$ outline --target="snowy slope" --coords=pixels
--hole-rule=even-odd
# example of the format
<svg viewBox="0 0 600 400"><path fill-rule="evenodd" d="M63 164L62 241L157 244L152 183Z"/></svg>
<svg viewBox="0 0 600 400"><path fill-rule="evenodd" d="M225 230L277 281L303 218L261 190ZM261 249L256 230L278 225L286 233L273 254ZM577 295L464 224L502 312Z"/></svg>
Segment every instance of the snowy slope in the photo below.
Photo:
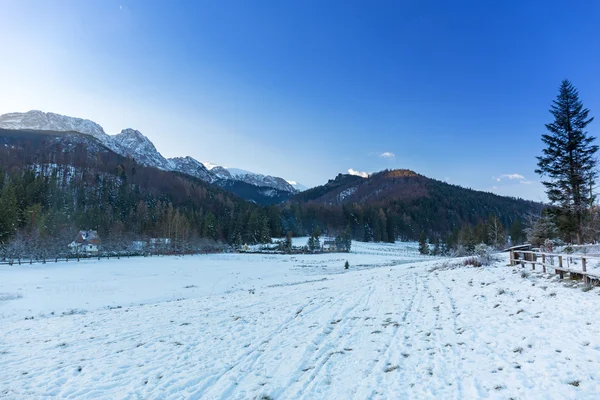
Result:
<svg viewBox="0 0 600 400"><path fill-rule="evenodd" d="M170 161L164 158L156 149L153 143L139 131L129 128L123 130L112 138L113 142L117 144L121 155L132 158L138 163L145 166L150 166L165 170L173 170L173 167Z"/></svg>
<svg viewBox="0 0 600 400"><path fill-rule="evenodd" d="M104 145L113 150L116 148L110 136L104 132L103 128L95 122L85 119L70 117L53 113L46 113L37 110L33 110L25 113L11 113L0 115L0 128L19 130L41 130L65 132L72 131L87 134L95 137Z"/></svg>
<svg viewBox="0 0 600 400"><path fill-rule="evenodd" d="M305 190L309 189L308 187L302 184L295 181L286 181L299 192L305 191Z"/></svg>
<svg viewBox="0 0 600 400"><path fill-rule="evenodd" d="M162 156L151 141L138 130L128 128L113 136L106 134L101 126L89 120L34 110L24 113L12 113L0 115L0 128L20 130L28 129L33 130L45 130L61 132L79 132L93 136L110 149L123 156L133 158L141 165L155 167L163 170L176 171L196 177L210 183L220 181L222 187L228 187L227 183L235 181L244 182L262 188L272 188L292 194L299 190L283 179L267 175L256 174L248 171L235 169L227 169L211 163L202 163L190 157L179 157L168 159Z"/></svg>
<svg viewBox="0 0 600 400"><path fill-rule="evenodd" d="M177 171L200 179L204 181L212 183L214 181L214 177L206 167L202 163L191 157L187 156L188 157L177 157L169 159L173 171Z"/></svg>
<svg viewBox="0 0 600 400"><path fill-rule="evenodd" d="M297 192L297 189L285 180L281 178L272 176L259 174L244 170L235 168L227 168L233 179L239 180L256 186L268 187L284 191L293 193Z"/></svg>
<svg viewBox="0 0 600 400"><path fill-rule="evenodd" d="M596 398L600 388L600 325L596 316L597 288L586 293L558 282L553 275L531 274L521 276L521 270L505 266L505 261L487 268L464 268L459 262L422 258L392 245L354 244L359 253L306 256L217 255L175 258L170 257L74 263L17 268L0 267L0 305L2 333L0 337L0 398L56 398L275 399L421 399ZM348 258L352 269L343 271L342 264Z"/></svg>

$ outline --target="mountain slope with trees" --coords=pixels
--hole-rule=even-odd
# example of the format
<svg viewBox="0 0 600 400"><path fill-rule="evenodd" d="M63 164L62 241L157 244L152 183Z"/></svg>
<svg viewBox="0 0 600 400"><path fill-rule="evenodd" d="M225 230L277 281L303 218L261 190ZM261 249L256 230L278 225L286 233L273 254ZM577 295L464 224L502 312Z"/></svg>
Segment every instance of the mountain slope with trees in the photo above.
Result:
<svg viewBox="0 0 600 400"><path fill-rule="evenodd" d="M459 243L471 245L483 241L502 246L505 241L499 237L512 236L513 242L522 240L522 224L529 214L539 214L545 205L538 203L469 189L428 178L409 170L386 170L365 178L341 174L326 184L306 191L295 196L285 205L282 213L283 227L297 234L308 234L317 228L325 232L348 231L354 239L368 241L392 241L396 239L417 240L424 234L432 243L440 241L448 246L455 246Z"/></svg>
<svg viewBox="0 0 600 400"><path fill-rule="evenodd" d="M253 243L270 241L270 237L281 235L278 217L269 218L268 209L246 201L220 188L184 174L138 165L134 160L121 156L108 148L93 136L72 132L14 131L1 129L0 134L0 240L4 252L21 251L13 247L28 247L30 251L59 252L64 251L79 229L93 229L99 231L105 249L121 250L133 240L154 237L170 238L176 249L203 241L237 243ZM10 242L13 250L7 247Z"/></svg>

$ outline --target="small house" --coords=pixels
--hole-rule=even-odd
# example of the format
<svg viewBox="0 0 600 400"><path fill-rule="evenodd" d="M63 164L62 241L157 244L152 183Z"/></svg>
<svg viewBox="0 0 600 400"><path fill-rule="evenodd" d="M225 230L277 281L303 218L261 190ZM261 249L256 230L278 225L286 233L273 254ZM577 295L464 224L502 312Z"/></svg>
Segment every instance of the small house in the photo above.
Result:
<svg viewBox="0 0 600 400"><path fill-rule="evenodd" d="M131 249L134 251L139 252L145 250L145 249L147 246L147 242L143 241L132 241L131 245Z"/></svg>
<svg viewBox="0 0 600 400"><path fill-rule="evenodd" d="M151 238L148 243L148 246L150 250L163 250L169 248L171 244L171 239L169 238Z"/></svg>
<svg viewBox="0 0 600 400"><path fill-rule="evenodd" d="M84 254L89 255L98 254L99 250L100 242L100 238L96 230L80 230L77 236L74 241L69 244L69 247L72 253L79 254Z"/></svg>
<svg viewBox="0 0 600 400"><path fill-rule="evenodd" d="M336 251L337 249L336 241L333 239L325 239L323 242L323 251L327 251L332 252Z"/></svg>

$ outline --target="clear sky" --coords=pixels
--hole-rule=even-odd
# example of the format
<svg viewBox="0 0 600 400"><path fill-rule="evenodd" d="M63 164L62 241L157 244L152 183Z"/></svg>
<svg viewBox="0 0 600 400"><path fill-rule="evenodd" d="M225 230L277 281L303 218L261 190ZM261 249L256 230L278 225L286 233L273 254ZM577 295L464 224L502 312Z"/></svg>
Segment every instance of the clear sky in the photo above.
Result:
<svg viewBox="0 0 600 400"><path fill-rule="evenodd" d="M564 77L573 81L590 113L600 118L600 2L596 1L338 1L152 1L106 0L102 1L0 0L0 113L37 109L91 119L113 134L128 126L142 131L166 157L189 155L203 161L279 176L313 186L348 170L372 172L386 168L409 168L427 176L477 189L534 199L545 198L534 168L542 147L540 137L551 118L548 109ZM589 126L591 134L600 135L600 119Z"/></svg>

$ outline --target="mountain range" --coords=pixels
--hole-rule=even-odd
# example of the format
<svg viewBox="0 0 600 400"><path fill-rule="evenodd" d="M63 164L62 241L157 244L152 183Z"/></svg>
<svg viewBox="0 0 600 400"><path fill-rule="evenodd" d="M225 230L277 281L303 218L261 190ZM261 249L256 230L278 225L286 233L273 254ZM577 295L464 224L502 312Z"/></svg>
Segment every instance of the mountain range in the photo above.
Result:
<svg viewBox="0 0 600 400"><path fill-rule="evenodd" d="M267 230L274 238L290 232L298 236L319 232L337 233L346 232L356 239L368 241L390 241L398 238L414 240L424 233L430 238L455 238L450 240L468 242L474 237L486 238L482 222L496 216L505 227L517 226L531 214L539 214L544 204L472 190L426 177L410 170L385 170L365 177L341 174L323 185L300 192L291 183L279 178L201 162L191 157L164 158L144 135L133 129L125 129L117 135L107 135L99 125L90 121L41 112L0 115L0 169L22 183L22 188L14 191L25 198L29 193L31 206L39 204L48 208L57 207L56 212L64 209L49 198L42 202L36 192L64 190L65 202L72 202L73 195L79 198L69 207L80 210L77 224L84 226L102 226L108 233L116 220L122 223L114 229L129 230L128 224L141 220L147 221L136 227L138 233L155 234L164 221L155 216L149 224L146 207L152 208L154 213L169 217L165 204L171 204L183 214L199 236L228 241L259 241L268 236ZM111 211L101 210L107 202ZM32 187L32 179L42 179ZM95 214L87 214L91 206Z"/></svg>
<svg viewBox="0 0 600 400"><path fill-rule="evenodd" d="M0 116L0 128L14 130L27 130L61 132L76 132L92 136L109 149L120 155L133 159L138 165L157 168L161 170L178 172L195 177L204 181L224 188L248 200L263 204L271 204L280 202L301 191L305 187L294 182L290 183L282 178L268 175L264 175L234 168L227 168L209 163L205 164L189 156L170 158L164 158L151 141L138 130L128 128L115 135L108 135L101 126L93 121L47 112L33 110L25 113L9 113Z"/></svg>

